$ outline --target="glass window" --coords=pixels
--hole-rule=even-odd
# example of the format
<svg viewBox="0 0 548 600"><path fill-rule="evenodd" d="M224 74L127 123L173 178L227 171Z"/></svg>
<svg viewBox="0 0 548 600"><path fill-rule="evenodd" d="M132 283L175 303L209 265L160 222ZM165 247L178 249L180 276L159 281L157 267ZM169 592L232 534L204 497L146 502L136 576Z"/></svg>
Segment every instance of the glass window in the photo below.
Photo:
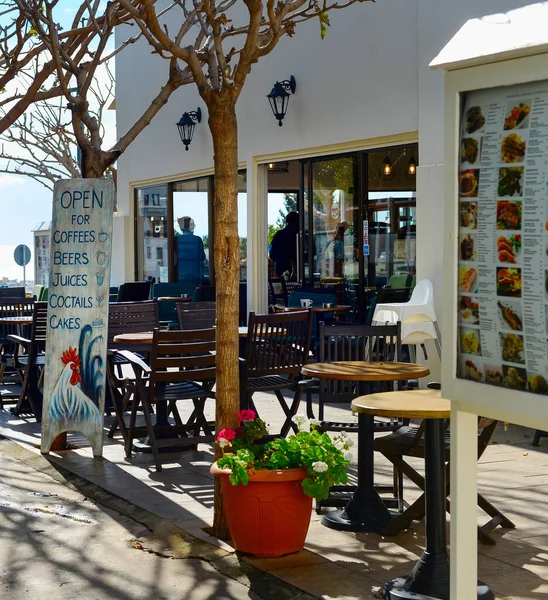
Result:
<svg viewBox="0 0 548 600"><path fill-rule="evenodd" d="M197 287L201 284L210 285L210 234L209 207L210 177L173 183L173 229L174 277L175 281L190 283Z"/></svg>
<svg viewBox="0 0 548 600"><path fill-rule="evenodd" d="M367 274L368 284L378 288L387 285L393 288L410 287L415 274L416 262L416 178L415 171L418 158L418 148L414 145L368 153L368 207L369 257Z"/></svg>
<svg viewBox="0 0 548 600"><path fill-rule="evenodd" d="M137 189L137 246L139 255L140 277L145 280L154 278L158 282L169 282L169 266L163 258L168 256L167 252L168 246L168 226L167 185L150 187Z"/></svg>
<svg viewBox="0 0 548 600"><path fill-rule="evenodd" d="M245 172L239 172L238 177L238 231L240 247L240 281L242 282L247 281L247 189L246 176Z"/></svg>

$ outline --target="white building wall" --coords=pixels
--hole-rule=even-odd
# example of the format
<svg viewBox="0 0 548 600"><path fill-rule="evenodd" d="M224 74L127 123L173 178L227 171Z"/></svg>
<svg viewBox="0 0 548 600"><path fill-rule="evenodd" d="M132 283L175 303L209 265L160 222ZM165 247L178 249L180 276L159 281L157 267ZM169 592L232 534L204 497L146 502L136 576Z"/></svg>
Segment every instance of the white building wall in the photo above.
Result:
<svg viewBox="0 0 548 600"><path fill-rule="evenodd" d="M408 141L419 140L419 166L417 180L417 277L427 277L434 282L437 313L441 315L442 230L443 132L443 73L429 70L428 64L467 20L529 4L518 0L462 0L457 3L447 0L384 0L376 3L359 3L347 9L330 13L331 25L325 40L320 39L319 23L315 20L298 26L295 38L285 38L273 52L254 66L238 104L240 161L250 162L254 157L274 156L278 153L293 152L297 155L322 154L333 144L354 144L363 140L364 147L392 135L407 134ZM118 227L115 235L116 250L125 262L124 278L133 278L132 206L132 186L155 180L185 178L212 168L212 146L207 124L207 111L194 86L188 86L175 93L168 104L119 161L118 190L119 213L125 215L125 227ZM119 133L123 133L146 105L167 73L167 62L153 56L145 44L138 44L120 55L117 64L117 109ZM284 127L279 127L270 110L266 96L276 80L285 79L294 74L297 82L296 94L291 97ZM205 116L197 127L190 149L185 153L175 126L183 111L195 110L199 105ZM123 269L117 265L112 276L119 278ZM119 39L126 35L123 27L117 33ZM125 234L125 255L123 247L122 230Z"/></svg>

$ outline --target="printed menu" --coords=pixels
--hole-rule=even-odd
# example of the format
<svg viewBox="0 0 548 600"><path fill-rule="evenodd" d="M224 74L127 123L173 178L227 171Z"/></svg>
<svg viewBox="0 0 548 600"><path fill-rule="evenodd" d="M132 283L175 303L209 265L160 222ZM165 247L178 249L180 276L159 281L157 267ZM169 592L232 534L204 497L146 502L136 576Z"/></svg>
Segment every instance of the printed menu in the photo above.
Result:
<svg viewBox="0 0 548 600"><path fill-rule="evenodd" d="M458 377L502 387L548 395L548 81L468 92L463 99L459 146L458 327Z"/></svg>

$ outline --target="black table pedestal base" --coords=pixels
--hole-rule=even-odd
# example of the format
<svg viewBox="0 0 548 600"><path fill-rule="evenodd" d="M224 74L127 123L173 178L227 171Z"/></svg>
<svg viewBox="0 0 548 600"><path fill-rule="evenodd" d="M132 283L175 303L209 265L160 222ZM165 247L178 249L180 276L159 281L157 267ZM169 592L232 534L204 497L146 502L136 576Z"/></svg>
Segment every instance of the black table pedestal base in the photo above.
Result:
<svg viewBox="0 0 548 600"><path fill-rule="evenodd" d="M383 598L386 600L431 600L436 599L445 600L449 600L449 582L447 582L445 592L441 595L434 595L420 591L410 591L408 583L409 578L401 577L390 581L384 586ZM477 585L477 600L494 600L495 596L486 584L478 580Z"/></svg>
<svg viewBox="0 0 548 600"><path fill-rule="evenodd" d="M358 487L344 509L331 511L322 517L322 524L327 527L332 529L362 532L377 532L385 528L392 517L390 512L374 488L362 488Z"/></svg>

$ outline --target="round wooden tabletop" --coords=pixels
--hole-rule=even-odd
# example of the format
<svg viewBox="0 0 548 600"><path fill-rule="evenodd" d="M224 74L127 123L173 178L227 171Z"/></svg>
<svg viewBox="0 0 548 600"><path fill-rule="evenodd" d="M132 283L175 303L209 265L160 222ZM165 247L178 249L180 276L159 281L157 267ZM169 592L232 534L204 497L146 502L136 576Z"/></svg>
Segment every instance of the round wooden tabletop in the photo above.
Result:
<svg viewBox="0 0 548 600"><path fill-rule="evenodd" d="M293 312L304 311L309 309L315 312L346 312L352 310L352 307L349 305L337 305L326 307L320 305L316 306L313 305L309 307L297 306L288 307L281 305L273 305L275 312Z"/></svg>
<svg viewBox="0 0 548 600"><path fill-rule="evenodd" d="M148 332L124 333L114 336L113 340L115 343L126 344L151 344L153 337L153 332L150 331Z"/></svg>
<svg viewBox="0 0 548 600"><path fill-rule="evenodd" d="M395 362L383 361L376 362L356 361L338 361L327 363L314 363L306 365L301 370L303 375L322 379L339 380L368 381L392 381L412 379L427 376L430 372L426 366L414 363Z"/></svg>
<svg viewBox="0 0 548 600"><path fill-rule="evenodd" d="M0 323L9 324L32 324L33 319L31 315L27 316L18 316L4 317L0 317Z"/></svg>
<svg viewBox="0 0 548 600"><path fill-rule="evenodd" d="M450 417L450 400L441 397L441 391L428 389L424 390L414 390L377 393L358 397L351 402L352 411L379 416L419 419L428 418L446 419Z"/></svg>

